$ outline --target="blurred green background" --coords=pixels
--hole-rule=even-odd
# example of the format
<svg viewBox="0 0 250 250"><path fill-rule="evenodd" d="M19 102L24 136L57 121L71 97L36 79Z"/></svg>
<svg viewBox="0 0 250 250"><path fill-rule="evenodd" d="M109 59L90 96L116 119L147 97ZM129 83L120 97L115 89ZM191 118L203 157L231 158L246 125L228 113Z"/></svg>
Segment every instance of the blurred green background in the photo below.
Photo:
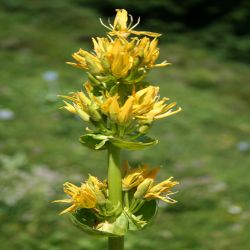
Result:
<svg viewBox="0 0 250 250"><path fill-rule="evenodd" d="M68 0L0 0L0 94L0 219L1 225L0 244L2 250L28 250L105 249L107 239L96 239L78 231L66 218L57 215L64 207L49 203L53 200L64 197L61 186L66 180L77 184L90 173L105 178L106 172L105 153L93 152L81 146L78 142L78 138L83 132L82 123L69 114L58 109L62 104L56 94L66 94L71 91L79 89L86 78L84 72L67 66L64 62L71 60L71 54L80 48L91 49L91 36L104 36L106 31L98 22L99 17L115 16L115 8L125 8L136 18L140 15L142 20L138 30L149 30L163 33L160 44L162 59L167 59L173 64L169 67L151 72L149 78L152 82L161 86L161 95L170 97L182 107L184 111L177 115L156 123L150 134L160 138L160 144L143 151L123 153L123 159L128 158L133 166L143 162L156 166L161 165L163 177L173 176L181 182L175 197L179 202L175 205L168 206L160 204L161 208L154 224L142 232L127 234L126 249L162 250L166 249L177 250L243 250L250 249L249 231L250 227L250 203L249 199L250 179L250 113L249 109L250 99L250 37L249 33L250 21L250 1L218 1L196 0L179 1L169 0L126 1Z"/></svg>

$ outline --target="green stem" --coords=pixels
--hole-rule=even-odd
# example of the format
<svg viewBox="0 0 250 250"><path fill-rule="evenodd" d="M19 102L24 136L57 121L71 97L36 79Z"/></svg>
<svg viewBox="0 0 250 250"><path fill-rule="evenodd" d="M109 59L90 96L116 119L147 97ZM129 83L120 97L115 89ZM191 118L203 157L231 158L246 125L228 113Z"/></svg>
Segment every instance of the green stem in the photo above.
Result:
<svg viewBox="0 0 250 250"><path fill-rule="evenodd" d="M125 205L128 209L129 207L130 204L129 203L129 195L127 190L125 193Z"/></svg>
<svg viewBox="0 0 250 250"><path fill-rule="evenodd" d="M122 179L120 165L120 149L110 143L108 149L108 184L109 198L113 205L117 205L119 202L122 207L123 200L122 199ZM108 250L124 250L124 237L109 237L108 244Z"/></svg>
<svg viewBox="0 0 250 250"><path fill-rule="evenodd" d="M109 198L111 202L115 205L120 202L121 206L122 204L122 183L120 165L120 149L110 143L109 145L108 152L108 184Z"/></svg>

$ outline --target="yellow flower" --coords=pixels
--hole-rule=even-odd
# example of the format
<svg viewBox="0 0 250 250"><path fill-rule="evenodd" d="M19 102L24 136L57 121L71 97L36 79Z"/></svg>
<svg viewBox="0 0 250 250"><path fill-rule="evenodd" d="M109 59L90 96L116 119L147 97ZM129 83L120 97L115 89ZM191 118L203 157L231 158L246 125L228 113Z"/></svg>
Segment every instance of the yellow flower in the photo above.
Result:
<svg viewBox="0 0 250 250"><path fill-rule="evenodd" d="M162 36L160 35L162 34L156 33L145 31L138 31L132 30L139 24L140 20L140 17L138 20L136 24L132 26L133 22L133 18L132 15L129 15L130 21L129 25L128 22L128 14L126 10L124 9L116 9L117 14L114 20L114 24L112 25L109 21L109 26L105 25L102 21L100 18L100 20L101 24L108 29L111 30L108 34L112 36L116 36L124 38L128 37L130 34L139 35L144 35L154 37Z"/></svg>
<svg viewBox="0 0 250 250"><path fill-rule="evenodd" d="M118 115L118 123L122 125L128 125L131 121L133 117L132 111L134 99L131 95L129 98L128 96L128 98L124 104L120 109L120 111Z"/></svg>
<svg viewBox="0 0 250 250"><path fill-rule="evenodd" d="M118 101L119 97L120 98L118 94L117 94L113 96L108 96L105 101L101 104L101 109L104 114L110 117L111 121L120 125L127 125L132 121L133 115L132 111L134 98L132 96L128 97L128 98L123 105L120 105Z"/></svg>
<svg viewBox="0 0 250 250"><path fill-rule="evenodd" d="M177 104L175 102L168 104L165 102L169 100L168 98L164 98L160 100L159 99L158 93L159 91L159 87L149 86L148 87L138 91L134 93L133 94L134 99L135 99L133 107L133 112L136 118L142 123L150 123L155 120L163 118L177 113L181 111L180 107L176 110L171 109Z"/></svg>
<svg viewBox="0 0 250 250"><path fill-rule="evenodd" d="M128 191L134 188L137 188L133 196L137 199L143 199L143 198L148 200L157 199L170 203L174 203L177 202L168 196L174 193L169 190L179 183L175 181L172 181L173 177L170 178L158 184L154 185L154 181L159 170L159 167L150 169L146 164L137 168L131 168L127 161L124 167L124 176L122 180L122 185L123 191Z"/></svg>
<svg viewBox="0 0 250 250"><path fill-rule="evenodd" d="M91 87L88 81L85 85L85 87L89 97L88 97L81 91L72 93L71 96L61 96L61 97L71 101L73 103L71 104L67 102L65 101L64 100L65 106L62 107L72 113L77 114L81 119L85 121L90 121L90 117L93 121L100 121L102 118L99 112L98 111L97 99L95 98L91 92Z"/></svg>
<svg viewBox="0 0 250 250"><path fill-rule="evenodd" d="M131 168L128 163L129 162L126 162L124 168L124 176L122 180L122 186L124 191L127 191L139 185L147 178L149 178L154 179L159 170L159 168L155 168L149 169L148 165L144 164L144 165L137 168Z"/></svg>
<svg viewBox="0 0 250 250"><path fill-rule="evenodd" d="M76 67L81 68L88 70L94 74L99 74L104 72L104 70L101 64L99 59L94 55L82 49L79 49L79 51L72 54L72 56L77 62L78 63L74 63L68 62L66 63Z"/></svg>
<svg viewBox="0 0 250 250"><path fill-rule="evenodd" d="M133 64L133 60L134 60L131 54L131 49L134 45L135 44L124 42L123 43L120 39L116 39L112 44L112 50L107 55L111 68L111 74L114 76L118 78L122 78L126 77L130 69L132 68Z"/></svg>
<svg viewBox="0 0 250 250"><path fill-rule="evenodd" d="M137 115L142 115L148 112L152 109L156 99L159 91L159 87L149 86L148 87L133 93L133 98L134 96L135 100L133 108L133 112Z"/></svg>
<svg viewBox="0 0 250 250"><path fill-rule="evenodd" d="M158 67L163 67L171 64L166 62L166 60L159 64L154 64L157 59L158 59L159 55L159 48L157 47L158 43L158 42L157 38L155 38L151 41L149 38L145 37L140 40L139 40L137 45L136 47L137 51L137 55L143 59L142 64L143 66L144 64L147 68Z"/></svg>
<svg viewBox="0 0 250 250"><path fill-rule="evenodd" d="M95 207L97 202L96 196L95 194L89 186L85 184L82 184L80 188L71 183L67 182L64 185L64 192L71 197L69 198L71 199L57 200L56 200L52 202L59 203L72 203L72 205L66 209L61 212L60 215L64 214L68 212L73 212L80 208L86 208L90 209Z"/></svg>
<svg viewBox="0 0 250 250"><path fill-rule="evenodd" d="M97 79L103 77L107 76L107 74L111 75L118 79L126 77L133 66L133 60L134 62L133 53L133 49L136 45L135 39L131 42L123 41L120 39L115 39L115 40L104 38L93 38L94 49L94 53L93 55L88 52L81 49L77 52L71 56L76 60L76 63L67 62L70 65L87 70L93 75L98 76Z"/></svg>
<svg viewBox="0 0 250 250"><path fill-rule="evenodd" d="M107 188L107 184L104 180L104 182L102 182L99 180L98 179L98 178L91 175L89 175L89 177L86 183L90 186L88 187L91 187L92 190L102 190Z"/></svg>
<svg viewBox="0 0 250 250"><path fill-rule="evenodd" d="M144 78L146 71L155 67L163 67L169 65L166 60L156 65L155 63L159 56L159 49L157 46L158 42L156 38L151 41L149 38L145 37L141 39L134 38L129 41L118 38L114 39L108 38L97 38L95 40L93 37L94 51L93 55L81 49L72 55L76 62L76 63L69 62L70 65L87 70L91 74L92 80L99 81L103 82L116 79L120 79L132 83L137 82Z"/></svg>
<svg viewBox="0 0 250 250"><path fill-rule="evenodd" d="M92 190L95 194L97 202L98 205L102 205L105 204L106 200L107 192L107 184L104 180L104 182L99 181L96 177L89 175L89 177L86 183Z"/></svg>
<svg viewBox="0 0 250 250"><path fill-rule="evenodd" d="M148 200L157 199L159 199L165 202L169 203L173 203L177 202L168 196L175 193L170 191L170 189L179 183L175 181L172 181L173 177L170 177L170 178L160 183L153 186L149 186L148 190L145 193L144 198Z"/></svg>

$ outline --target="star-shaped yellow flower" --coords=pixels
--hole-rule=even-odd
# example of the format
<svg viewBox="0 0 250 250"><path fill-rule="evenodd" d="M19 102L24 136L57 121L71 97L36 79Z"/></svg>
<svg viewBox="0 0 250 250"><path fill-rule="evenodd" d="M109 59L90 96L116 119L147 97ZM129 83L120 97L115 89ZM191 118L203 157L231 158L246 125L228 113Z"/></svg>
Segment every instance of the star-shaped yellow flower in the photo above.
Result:
<svg viewBox="0 0 250 250"><path fill-rule="evenodd" d="M154 168L148 168L150 167L146 164L143 165L137 168L131 168L128 163L127 161L124 166L124 176L122 182L122 186L124 191L127 191L139 185L147 178L149 178L154 179L159 170L159 168L158 167Z"/></svg>
<svg viewBox="0 0 250 250"><path fill-rule="evenodd" d="M71 197L68 199L58 200L52 201L55 203L72 203L72 205L66 209L61 212L60 215L64 214L68 212L73 212L80 208L86 208L90 209L95 207L97 202L96 196L95 194L89 186L85 184L82 184L80 188L71 183L67 182L64 185L64 192Z"/></svg>
<svg viewBox="0 0 250 250"><path fill-rule="evenodd" d="M101 24L110 30L109 35L113 36L117 36L122 38L126 38L127 37L131 34L138 35L143 35L153 37L157 37L161 36L161 34L152 32L144 31L138 31L132 30L139 24L140 20L140 17L137 22L133 26L133 19L132 15L129 15L125 9L116 9L117 14L116 14L113 25L112 25L109 20L109 26L105 25L102 21L102 19L100 19ZM129 25L128 23L128 19L131 19L130 20Z"/></svg>
<svg viewBox="0 0 250 250"><path fill-rule="evenodd" d="M171 177L166 180L155 185L154 186L154 182L152 178L146 178L137 188L137 190L134 195L137 198L145 198L146 200L159 199L167 203L175 203L176 201L169 196L175 193L170 190L170 189L176 185L179 184L177 181L172 181L173 177Z"/></svg>
<svg viewBox="0 0 250 250"><path fill-rule="evenodd" d="M134 103L133 108L133 112L136 118L143 123L151 123L152 121L160 119L168 116L173 115L181 111L180 107L174 111L173 108L176 104L175 102L169 103L171 104L165 103L170 99L165 97L160 100L160 99L159 95L158 97L159 87L151 86L149 86L145 88L136 92L134 92L133 96L135 100Z"/></svg>

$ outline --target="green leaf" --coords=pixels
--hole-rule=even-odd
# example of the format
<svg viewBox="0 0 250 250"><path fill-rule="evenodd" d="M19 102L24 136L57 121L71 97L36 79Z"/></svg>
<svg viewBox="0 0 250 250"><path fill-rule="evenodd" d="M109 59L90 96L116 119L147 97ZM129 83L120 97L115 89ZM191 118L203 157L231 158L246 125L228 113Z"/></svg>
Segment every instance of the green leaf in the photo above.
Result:
<svg viewBox="0 0 250 250"><path fill-rule="evenodd" d="M145 202L145 203L141 208L141 209L134 214L137 216L142 216L143 220L147 221L147 225L148 224L152 221L156 214L158 209L157 202L156 200L150 200L152 201Z"/></svg>
<svg viewBox="0 0 250 250"><path fill-rule="evenodd" d="M158 143L158 141L149 137L145 136L141 136L135 140L128 140L117 138L110 138L110 142L116 146L122 148L122 149L135 150L140 150L146 148L146 147L154 145Z"/></svg>
<svg viewBox="0 0 250 250"><path fill-rule="evenodd" d="M79 139L80 143L89 148L96 150L104 150L106 149L106 145L105 145L108 140L108 137L101 134L87 134L85 135L81 135Z"/></svg>
<svg viewBox="0 0 250 250"><path fill-rule="evenodd" d="M149 137L145 136L141 136L135 140L122 139L120 138L110 136L97 133L88 133L90 134L81 135L79 139L80 143L89 148L96 150L102 150L107 149L107 142L109 141L116 146L121 148L123 149L134 150L138 150L143 149L149 146L151 146L157 143L158 143L158 141Z"/></svg>
<svg viewBox="0 0 250 250"><path fill-rule="evenodd" d="M114 224L114 229L113 233L121 235L125 235L128 229L128 221L126 216L123 212L116 220Z"/></svg>
<svg viewBox="0 0 250 250"><path fill-rule="evenodd" d="M100 231L96 229L95 228L96 221L97 219L95 215L88 209L81 209L74 212L76 213L70 214L70 218L73 224L82 231L89 234L94 235L104 236L105 237L112 236L112 234L105 232Z"/></svg>
<svg viewBox="0 0 250 250"><path fill-rule="evenodd" d="M98 226L98 230L100 230L107 233L111 234L115 236L121 236L125 235L128 229L128 220L127 216L123 213L113 222L110 222L106 221L100 224L100 226Z"/></svg>

